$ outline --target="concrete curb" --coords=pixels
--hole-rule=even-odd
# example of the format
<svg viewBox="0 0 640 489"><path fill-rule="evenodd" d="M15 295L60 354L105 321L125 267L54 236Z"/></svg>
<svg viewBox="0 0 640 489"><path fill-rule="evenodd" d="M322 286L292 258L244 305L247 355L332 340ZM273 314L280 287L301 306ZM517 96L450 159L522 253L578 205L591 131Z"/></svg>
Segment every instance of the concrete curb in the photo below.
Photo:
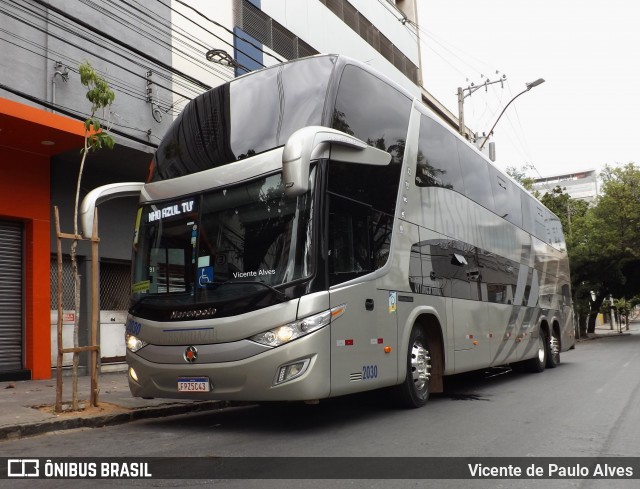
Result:
<svg viewBox="0 0 640 489"><path fill-rule="evenodd" d="M626 332L620 333L616 331L613 331L609 333L591 334L586 338L581 338L576 341L578 342L589 341L593 340L597 340L605 338L610 338L614 337L616 338L626 336L630 336L631 334L630 332Z"/></svg>
<svg viewBox="0 0 640 489"><path fill-rule="evenodd" d="M17 439L46 433L54 431L82 428L96 428L121 424L143 419L164 417L182 414L218 410L228 406L226 401L200 401L193 403L171 404L133 409L122 408L126 411L101 415L85 415L71 416L33 423L2 427L0 429L0 441Z"/></svg>

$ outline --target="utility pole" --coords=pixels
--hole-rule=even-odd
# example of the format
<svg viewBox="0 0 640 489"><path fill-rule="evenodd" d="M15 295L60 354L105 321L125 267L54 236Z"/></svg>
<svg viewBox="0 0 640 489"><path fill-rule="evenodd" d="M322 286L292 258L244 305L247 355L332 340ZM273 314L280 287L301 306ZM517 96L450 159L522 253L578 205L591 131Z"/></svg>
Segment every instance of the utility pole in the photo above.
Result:
<svg viewBox="0 0 640 489"><path fill-rule="evenodd" d="M457 91L459 118L459 132L463 137L467 138L466 129L464 121L464 99L472 95L474 92L483 87L488 91L488 86L499 82L504 89L504 82L507 78L505 74L497 80L491 81L487 78L484 83L477 85L471 83L467 88L458 87Z"/></svg>

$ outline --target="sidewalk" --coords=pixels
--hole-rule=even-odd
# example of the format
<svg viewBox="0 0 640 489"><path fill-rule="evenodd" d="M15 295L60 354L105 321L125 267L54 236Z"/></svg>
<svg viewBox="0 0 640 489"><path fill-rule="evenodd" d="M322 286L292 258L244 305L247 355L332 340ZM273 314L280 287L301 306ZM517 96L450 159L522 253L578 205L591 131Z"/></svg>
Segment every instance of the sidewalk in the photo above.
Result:
<svg viewBox="0 0 640 489"><path fill-rule="evenodd" d="M98 427L124 423L140 419L167 416L192 412L213 410L225 407L228 403L221 401L188 401L165 399L144 399L132 397L129 390L126 371L111 373L101 373L98 380L99 393L97 407L89 406L90 376L81 376L78 380L78 398L86 409L76 412L54 413L56 394L56 379L7 382L0 382L0 441L14 439L59 430L87 427ZM63 380L63 407L72 403L72 378L65 376Z"/></svg>
<svg viewBox="0 0 640 489"><path fill-rule="evenodd" d="M640 322L636 320L631 320L629 326L629 330L627 330L625 325L622 326L622 330L623 331L619 332L617 324L612 330L609 323L605 323L601 325L597 325L594 333L588 334L588 337L578 339L578 342L587 341L601 338L611 336L619 336L628 335L635 331L639 330Z"/></svg>

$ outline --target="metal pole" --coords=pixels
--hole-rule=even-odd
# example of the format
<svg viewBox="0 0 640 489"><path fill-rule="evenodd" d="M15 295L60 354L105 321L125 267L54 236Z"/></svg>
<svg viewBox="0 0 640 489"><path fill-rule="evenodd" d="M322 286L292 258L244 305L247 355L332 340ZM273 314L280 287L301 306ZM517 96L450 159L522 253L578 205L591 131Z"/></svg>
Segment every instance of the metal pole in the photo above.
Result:
<svg viewBox="0 0 640 489"><path fill-rule="evenodd" d="M529 90L528 88L518 94L510 100L508 104L506 105L493 125L487 135L479 149L482 150L487 141L491 135L498 122L506 110L513 101L521 95Z"/></svg>
<svg viewBox="0 0 640 489"><path fill-rule="evenodd" d="M489 132L488 131L487 136L478 150L482 150L482 149L491 135L493 130L504 113L510 104L516 99L524 93L530 90L534 87L539 85L545 81L544 79L540 78L530 83L526 83L526 89L518 94L510 100L502 111Z"/></svg>
<svg viewBox="0 0 640 489"><path fill-rule="evenodd" d="M458 99L459 121L459 133L463 136L465 136L464 109L464 96L462 87L458 87L457 92Z"/></svg>
<svg viewBox="0 0 640 489"><path fill-rule="evenodd" d="M57 241L57 305L58 309L57 330L57 352L56 375L56 392L55 413L62 413L63 378L62 374L63 362L63 320L62 289L63 285L62 278L63 270L62 251L62 247L58 207L54 205L54 211L56 231Z"/></svg>

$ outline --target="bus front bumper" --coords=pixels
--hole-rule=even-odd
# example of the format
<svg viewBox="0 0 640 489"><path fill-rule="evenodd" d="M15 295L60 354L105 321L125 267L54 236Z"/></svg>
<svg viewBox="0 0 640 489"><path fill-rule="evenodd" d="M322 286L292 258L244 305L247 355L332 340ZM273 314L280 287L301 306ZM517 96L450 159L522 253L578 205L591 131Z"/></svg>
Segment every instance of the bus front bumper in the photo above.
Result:
<svg viewBox="0 0 640 489"><path fill-rule="evenodd" d="M315 400L328 397L330 393L330 329L326 327L315 332L286 344L241 360L216 363L186 363L159 363L148 361L137 354L127 351L127 361L129 368L129 386L133 397L208 400L255 401L294 401ZM180 381L197 380L202 385L204 379L208 385L208 391L179 391L178 386ZM294 365L294 369L303 366L303 372L290 380L278 383L289 365Z"/></svg>

